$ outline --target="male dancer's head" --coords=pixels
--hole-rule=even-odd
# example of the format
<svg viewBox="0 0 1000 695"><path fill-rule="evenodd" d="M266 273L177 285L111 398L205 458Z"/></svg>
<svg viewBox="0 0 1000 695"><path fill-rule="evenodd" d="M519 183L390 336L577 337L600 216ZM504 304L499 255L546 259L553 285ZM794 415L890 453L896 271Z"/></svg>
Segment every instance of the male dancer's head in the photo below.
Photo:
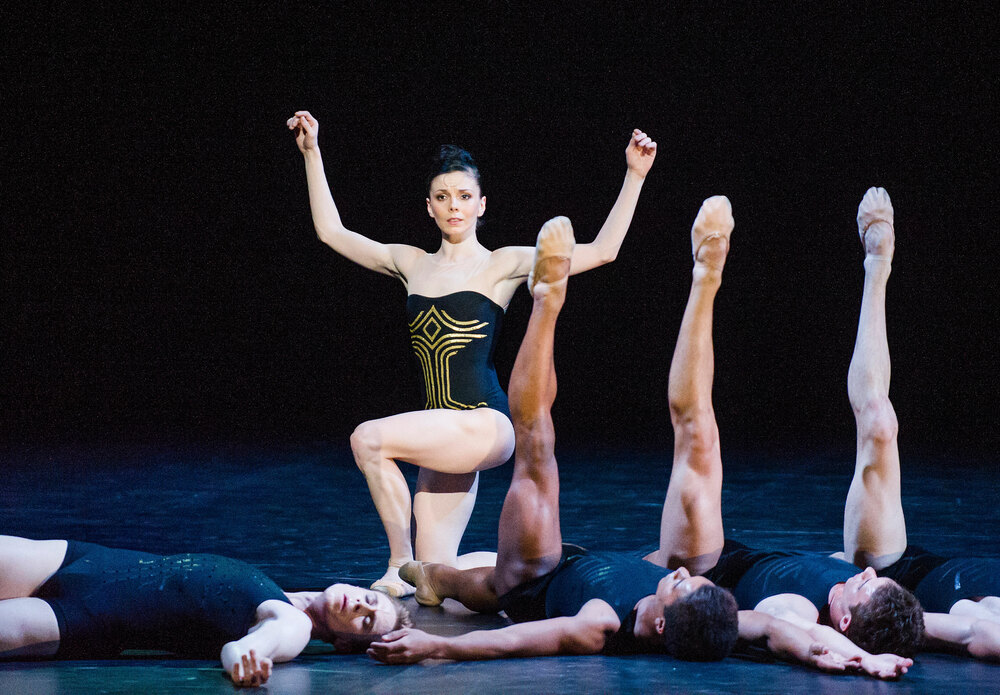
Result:
<svg viewBox="0 0 1000 695"><path fill-rule="evenodd" d="M860 647L872 653L893 653L910 657L918 648L922 639L923 627L923 610L915 596L891 579L877 577L874 569L870 567L842 583L835 584L829 591L829 612L831 624Z"/></svg>
<svg viewBox="0 0 1000 695"><path fill-rule="evenodd" d="M728 654L737 638L738 607L731 593L717 586L705 577L693 576L683 567L667 575L659 582L655 594L644 597L637 605L635 633L638 638L645 640L651 649L663 649L676 658L699 661L721 660Z"/></svg>
<svg viewBox="0 0 1000 695"><path fill-rule="evenodd" d="M312 622L312 637L334 645L338 651L363 651L375 639L386 632L414 625L409 609L399 599L380 592L358 586L345 584L334 584L321 591L309 591L285 593L294 606L305 612Z"/></svg>

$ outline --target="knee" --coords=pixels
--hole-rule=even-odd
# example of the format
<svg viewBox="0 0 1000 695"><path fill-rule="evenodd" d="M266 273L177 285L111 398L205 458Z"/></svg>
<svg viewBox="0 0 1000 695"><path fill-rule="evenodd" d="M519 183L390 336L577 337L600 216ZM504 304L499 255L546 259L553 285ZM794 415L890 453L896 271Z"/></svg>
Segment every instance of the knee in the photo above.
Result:
<svg viewBox="0 0 1000 695"><path fill-rule="evenodd" d="M357 466L363 470L373 462L381 458L381 434L378 426L369 420L357 426L350 436L351 447Z"/></svg>
<svg viewBox="0 0 1000 695"><path fill-rule="evenodd" d="M882 444L889 443L895 440L898 434L898 423L896 415L891 403L886 395L868 400L857 410L856 415L859 435L862 440L875 442Z"/></svg>
<svg viewBox="0 0 1000 695"><path fill-rule="evenodd" d="M672 412L672 418L676 442L687 449L698 452L707 452L718 444L718 431L713 411L709 409L699 409L681 414Z"/></svg>
<svg viewBox="0 0 1000 695"><path fill-rule="evenodd" d="M550 458L554 449L554 429L551 418L545 413L533 418L519 419L515 422L515 436L516 448L519 456L535 461Z"/></svg>

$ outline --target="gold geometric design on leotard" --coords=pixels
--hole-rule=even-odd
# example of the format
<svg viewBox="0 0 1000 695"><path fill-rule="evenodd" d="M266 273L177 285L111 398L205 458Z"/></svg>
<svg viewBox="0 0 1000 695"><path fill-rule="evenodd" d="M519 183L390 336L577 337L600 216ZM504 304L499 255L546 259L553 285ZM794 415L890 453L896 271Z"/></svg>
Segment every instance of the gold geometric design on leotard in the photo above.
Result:
<svg viewBox="0 0 1000 695"><path fill-rule="evenodd" d="M450 360L455 354L473 341L486 338L487 334L474 332L488 326L489 322L476 319L464 321L457 320L432 305L428 310L420 312L409 325L412 346L423 371L427 401L425 408L470 409L486 406L485 401L474 405L461 403L451 397Z"/></svg>

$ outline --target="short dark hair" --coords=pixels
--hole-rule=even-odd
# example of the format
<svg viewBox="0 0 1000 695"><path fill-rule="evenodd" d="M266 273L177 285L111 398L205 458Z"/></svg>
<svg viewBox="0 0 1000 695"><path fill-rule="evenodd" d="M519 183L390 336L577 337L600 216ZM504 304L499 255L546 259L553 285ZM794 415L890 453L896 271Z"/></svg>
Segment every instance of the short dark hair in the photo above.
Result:
<svg viewBox="0 0 1000 695"><path fill-rule="evenodd" d="M867 602L850 607L851 620L845 633L856 645L873 654L891 653L906 657L912 656L920 647L924 631L923 610L917 598L909 591L894 582L875 591Z"/></svg>
<svg viewBox="0 0 1000 695"><path fill-rule="evenodd" d="M738 605L730 592L715 585L701 587L682 599L664 608L663 616L665 621L663 636L666 649L675 658L693 661L712 661L724 659L731 651L738 638Z"/></svg>
<svg viewBox="0 0 1000 695"><path fill-rule="evenodd" d="M395 623L392 629L394 631L406 627L414 627L414 622L410 610L400 599L387 595L387 597L395 608L397 616Z"/></svg>
<svg viewBox="0 0 1000 695"><path fill-rule="evenodd" d="M439 175L456 171L464 171L473 177L482 192L482 184L479 170L471 154L462 148L455 145L441 145L434 154L429 168L425 184L425 190L429 191L433 179Z"/></svg>

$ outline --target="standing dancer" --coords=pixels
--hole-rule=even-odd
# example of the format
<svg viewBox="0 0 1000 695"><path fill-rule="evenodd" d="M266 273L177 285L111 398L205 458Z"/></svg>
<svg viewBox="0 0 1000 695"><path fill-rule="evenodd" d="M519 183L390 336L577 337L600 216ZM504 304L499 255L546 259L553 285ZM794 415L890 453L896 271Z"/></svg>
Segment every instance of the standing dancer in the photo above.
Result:
<svg viewBox="0 0 1000 695"><path fill-rule="evenodd" d="M411 510L416 523L415 558L466 567L493 563L477 553L457 558L459 544L475 503L479 472L506 462L514 450L514 434L505 397L493 366L494 345L504 311L517 287L528 277L533 257L532 247L508 247L490 251L476 238L477 221L485 213L486 199L481 190L478 170L468 152L446 145L428 182L427 211L440 230L442 244L434 254L403 244L382 244L347 229L342 222L327 182L317 141L318 121L306 111L299 111L287 122L304 157L313 219L319 238L344 257L372 270L398 278L407 288L411 341L424 375L425 409L361 423L351 436L351 446L388 537L390 556L388 570L372 587L398 597L412 593L414 588L399 578L398 567L414 558L410 527L411 496L397 463L403 460L420 468ZM578 245L572 256L572 275L614 261L625 236L645 177L655 159L656 145L645 133L635 129L626 149L627 172L620 194L594 242Z"/></svg>

